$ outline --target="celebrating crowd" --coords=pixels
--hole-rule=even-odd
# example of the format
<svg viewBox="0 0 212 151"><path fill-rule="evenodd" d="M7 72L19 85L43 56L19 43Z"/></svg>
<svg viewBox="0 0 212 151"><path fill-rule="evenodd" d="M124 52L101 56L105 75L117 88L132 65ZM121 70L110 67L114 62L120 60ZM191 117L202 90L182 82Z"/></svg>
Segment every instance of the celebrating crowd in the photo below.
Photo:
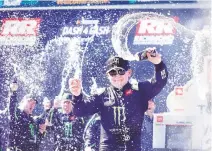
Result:
<svg viewBox="0 0 212 151"><path fill-rule="evenodd" d="M46 98L43 99L44 112L39 116L36 117L32 115L34 109L38 101L36 94L26 94L20 102L17 100L18 92L18 83L14 82L10 84L10 100L8 109L9 117L9 142L7 145L7 149L11 151L52 151L50 150L59 151L132 151L151 150L151 140L152 134L151 129L155 105L152 100L163 88L166 84L168 76L168 72L160 54L156 52L154 48L148 48L146 51L146 56L147 60L153 63L155 67L155 74L152 79L144 82L130 83L132 72L129 61L117 56L114 56L108 59L106 63L106 75L111 85L100 92L95 93L90 96L83 94L82 87L82 81L79 79L69 79L69 92L55 98L52 105L50 100ZM138 60L141 58L142 53L138 53ZM144 123L142 119L146 119ZM148 139L144 138L146 135Z"/></svg>

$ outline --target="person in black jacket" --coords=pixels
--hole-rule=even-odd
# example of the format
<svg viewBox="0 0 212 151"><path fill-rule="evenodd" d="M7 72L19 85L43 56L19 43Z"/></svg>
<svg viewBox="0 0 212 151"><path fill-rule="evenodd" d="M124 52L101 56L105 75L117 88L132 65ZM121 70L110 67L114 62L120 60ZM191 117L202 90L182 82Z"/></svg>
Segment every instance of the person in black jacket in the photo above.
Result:
<svg viewBox="0 0 212 151"><path fill-rule="evenodd" d="M46 97L44 97L43 101L42 105L43 104L44 111L43 112L38 118L37 116L37 120L41 122L45 122L46 124L46 132L41 142L39 147L39 151L53 151L54 147L54 133L52 125L47 121L50 115L50 110L52 105L51 104L51 100L50 100Z"/></svg>
<svg viewBox="0 0 212 151"><path fill-rule="evenodd" d="M39 127L31 115L35 107L37 101L35 95L33 95L29 94L24 96L18 107L17 94L18 84L15 82L10 85L11 91L9 109L9 115L10 113L9 120L10 127L9 138L9 147L10 151L38 151L38 147L40 142L40 140L44 132L46 127L44 123L38 123Z"/></svg>
<svg viewBox="0 0 212 151"><path fill-rule="evenodd" d="M59 103L55 102L53 103L58 105L54 105L54 109L53 107L50 112L51 112L50 116L52 125L53 125L55 137L55 150L58 151L82 151L83 149L84 142L83 141L83 131L85 127L85 123L83 119L84 118L77 118L73 113L73 108L71 98L71 94L67 93L65 93L60 100L57 99L56 101L61 101L61 110L57 108Z"/></svg>
<svg viewBox="0 0 212 151"><path fill-rule="evenodd" d="M155 68L155 77L151 81L141 82L130 84L129 82L132 72L129 65L129 62L120 57L116 56L109 59L106 63L107 72L106 73L109 80L111 84L111 86L105 89L102 93L88 97L85 97L82 93L82 87L80 79L70 79L69 84L70 90L73 95L74 114L77 116L82 116L91 115L99 112L101 117L100 151L141 151L141 129L144 113L148 107L148 101L159 93L166 84L168 75L167 70L165 65L162 61L161 56L157 52L153 57L152 53L156 50L150 47L147 51L147 56L148 60L154 64Z"/></svg>
<svg viewBox="0 0 212 151"><path fill-rule="evenodd" d="M152 145L153 141L153 117L154 111L156 107L155 102L154 104L153 100L149 100L148 103L148 108L146 112L145 113L142 127L141 132L141 151L152 151L153 149Z"/></svg>
<svg viewBox="0 0 212 151"><path fill-rule="evenodd" d="M95 113L90 119L86 125L84 132L83 137L85 144L85 151L98 151L99 147L100 137L100 131L101 119L98 113ZM141 151L151 151L153 150L152 146L153 134L153 115L156 105L155 107L155 103L151 100L149 100L148 103L148 109L145 113L142 127L141 132Z"/></svg>
<svg viewBox="0 0 212 151"><path fill-rule="evenodd" d="M98 113L97 113L93 115L87 123L85 128L84 131L83 137L84 141L84 145L85 151L98 151L99 147L100 137L100 129L101 119Z"/></svg>

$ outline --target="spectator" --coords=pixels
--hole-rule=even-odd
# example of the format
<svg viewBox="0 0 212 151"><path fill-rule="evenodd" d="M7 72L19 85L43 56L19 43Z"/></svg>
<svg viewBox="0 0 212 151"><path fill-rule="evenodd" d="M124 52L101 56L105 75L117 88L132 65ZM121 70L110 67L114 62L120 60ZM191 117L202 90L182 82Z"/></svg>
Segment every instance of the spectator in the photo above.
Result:
<svg viewBox="0 0 212 151"><path fill-rule="evenodd" d="M42 105L43 104L44 111L43 112L38 118L38 120L45 121L46 125L46 133L43 138L39 147L39 151L53 151L54 149L54 132L52 126L48 121L48 117L50 116L51 102L47 97L44 97L43 101Z"/></svg>
<svg viewBox="0 0 212 151"><path fill-rule="evenodd" d="M98 115L97 113L93 115L90 119L86 125L83 136L85 147L85 151L98 151L99 147L100 139L100 133L101 119L99 115L99 113Z"/></svg>
<svg viewBox="0 0 212 151"><path fill-rule="evenodd" d="M151 100L149 100L148 103L148 110L145 112L144 119L141 132L141 151L151 151L153 150L152 146L153 140L153 115L155 108L156 107L154 102Z"/></svg>

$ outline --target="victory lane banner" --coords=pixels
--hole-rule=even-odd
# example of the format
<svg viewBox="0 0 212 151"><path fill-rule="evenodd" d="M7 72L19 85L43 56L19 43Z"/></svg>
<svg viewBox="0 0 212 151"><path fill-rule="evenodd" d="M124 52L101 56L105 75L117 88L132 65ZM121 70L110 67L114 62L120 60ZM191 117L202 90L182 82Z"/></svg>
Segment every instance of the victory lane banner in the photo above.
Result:
<svg viewBox="0 0 212 151"><path fill-rule="evenodd" d="M44 96L48 96L52 97L66 90L68 77L78 76L82 78L84 90L89 94L90 87L93 83L91 76L95 79L99 87L107 86L108 82L104 76L104 68L102 66L109 56L118 54L122 51L134 54L139 51L141 51L150 46L155 46L162 55L169 69L170 75L169 82L163 92L158 96L163 103L169 91L173 89L175 85L182 85L192 77L191 64L191 53L195 36L194 32L203 30L208 25L207 10L200 10L190 9L188 10L131 10L70 10L45 10L23 11L16 11L0 12L1 16L1 23L0 40L3 66L1 68L2 95L6 95L4 88L5 80L15 74L23 85L23 92L32 90L37 92ZM145 67L148 62L139 63L132 61L134 72L133 78L137 80L143 80L150 77L152 69L146 69ZM127 20L133 21L130 27L119 24L130 14L132 18ZM69 67L64 66L68 59L70 63L77 63L77 65ZM120 41L120 32L124 34L125 41L121 39L121 43L113 44ZM159 110L167 110L163 105L158 107ZM78 56L78 60L73 60L72 54ZM13 64L13 66L4 65L5 62ZM137 15L135 19L132 15Z"/></svg>
<svg viewBox="0 0 212 151"><path fill-rule="evenodd" d="M8 86L12 79L16 78L20 87L19 94L20 99L27 93L34 92L40 96L38 108L35 110L35 114L39 114L42 110L41 106L43 97L47 97L52 100L57 96L62 94L68 91L68 79L73 77L82 79L83 91L89 95L92 88L100 88L108 86L108 81L105 75L105 70L104 65L107 59L113 55L118 55L130 60L130 64L133 70L132 80L137 81L143 81L152 77L154 67L149 61L137 62L131 57L136 53L150 47L156 47L156 49L162 56L164 62L166 63L169 73L168 83L156 98L154 98L157 106L156 112L167 112L167 106L166 102L169 94L177 87L181 87L203 70L202 57L210 55L211 44L210 43L210 35L207 34L210 26L210 9L204 9L123 9L107 9L89 10L85 9L65 10L26 10L0 11L1 28L0 33L0 61L1 65L0 70L0 83L1 111L7 107L8 90ZM123 109L118 109L123 113Z"/></svg>

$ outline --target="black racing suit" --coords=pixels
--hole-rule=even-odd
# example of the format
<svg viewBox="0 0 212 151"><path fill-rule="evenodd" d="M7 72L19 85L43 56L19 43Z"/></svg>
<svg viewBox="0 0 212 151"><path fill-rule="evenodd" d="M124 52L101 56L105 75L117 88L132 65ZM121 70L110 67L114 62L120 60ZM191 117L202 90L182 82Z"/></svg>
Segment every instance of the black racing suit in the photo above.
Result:
<svg viewBox="0 0 212 151"><path fill-rule="evenodd" d="M47 125L46 127L46 131L45 135L44 135L42 140L39 146L39 151L53 151L54 149L54 133L53 126L51 126ZM39 122L37 123L42 123L44 122L45 124L46 118L47 120L50 116L50 109L45 110L40 116L39 116L37 121ZM49 122L51 122L50 120Z"/></svg>
<svg viewBox="0 0 212 151"><path fill-rule="evenodd" d="M59 109L53 109L55 110L51 111L52 122L54 131L55 139L55 147L54 147L56 151L82 151L83 149L83 131L85 127L85 122L83 118L76 118L76 117L72 112L68 114L65 114L58 110Z"/></svg>
<svg viewBox="0 0 212 151"><path fill-rule="evenodd" d="M10 117L9 122L10 126L9 139L9 147L11 151L16 151L14 150L23 151L38 151L38 147L42 136L39 132L38 126L31 115L29 115L23 111L21 111L18 107L17 109L17 104L18 104L16 92L12 92L14 93L10 96L10 102L9 109Z"/></svg>
<svg viewBox="0 0 212 151"><path fill-rule="evenodd" d="M84 131L84 135L83 136L85 144L85 148L89 148L93 151L97 151L99 150L100 134L100 129L101 119L100 117L97 113L93 115L86 125L86 127ZM141 133L141 151L150 151L154 150L152 148L153 130L153 118L151 118L147 115L144 115L144 118Z"/></svg>
<svg viewBox="0 0 212 151"><path fill-rule="evenodd" d="M93 115L87 123L85 128L84 131L83 138L85 143L84 143L85 148L89 147L93 151L98 151L99 147L100 137L100 129L101 119L99 115L99 113L98 115L97 113Z"/></svg>
<svg viewBox="0 0 212 151"><path fill-rule="evenodd" d="M100 151L141 151L141 129L144 113L148 107L148 101L159 93L166 84L168 75L165 64L162 62L159 64L155 65L155 77L151 81L141 82L134 84L127 83L122 89L118 89L112 86L106 88L104 92L100 94L91 96L86 98L83 94L77 96L73 96L74 108L74 114L77 116L84 116L93 114L99 112L101 117L101 126L100 147Z"/></svg>

